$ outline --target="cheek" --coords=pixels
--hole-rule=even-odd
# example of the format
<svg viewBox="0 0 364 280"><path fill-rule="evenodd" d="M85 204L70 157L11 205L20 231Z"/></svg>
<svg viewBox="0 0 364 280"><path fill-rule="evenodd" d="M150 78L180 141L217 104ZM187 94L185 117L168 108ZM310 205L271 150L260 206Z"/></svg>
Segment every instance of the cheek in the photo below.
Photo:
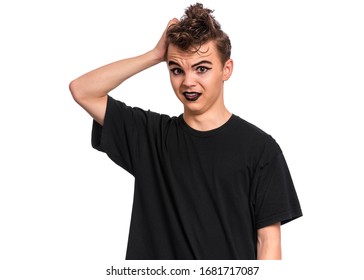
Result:
<svg viewBox="0 0 364 280"><path fill-rule="evenodd" d="M208 82L208 84L215 88L219 88L223 83L223 78L222 74L218 73L216 74L211 76Z"/></svg>
<svg viewBox="0 0 364 280"><path fill-rule="evenodd" d="M176 94L177 92L179 87L179 83L178 81L174 76L170 75L170 82L173 89Z"/></svg>

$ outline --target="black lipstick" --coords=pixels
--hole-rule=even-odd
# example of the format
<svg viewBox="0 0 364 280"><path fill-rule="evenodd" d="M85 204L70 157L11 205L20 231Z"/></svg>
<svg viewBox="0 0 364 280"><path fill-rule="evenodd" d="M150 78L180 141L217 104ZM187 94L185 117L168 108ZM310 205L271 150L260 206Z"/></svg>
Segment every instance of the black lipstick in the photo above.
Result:
<svg viewBox="0 0 364 280"><path fill-rule="evenodd" d="M196 101L201 95L201 93L195 92L183 92L183 94L188 101Z"/></svg>

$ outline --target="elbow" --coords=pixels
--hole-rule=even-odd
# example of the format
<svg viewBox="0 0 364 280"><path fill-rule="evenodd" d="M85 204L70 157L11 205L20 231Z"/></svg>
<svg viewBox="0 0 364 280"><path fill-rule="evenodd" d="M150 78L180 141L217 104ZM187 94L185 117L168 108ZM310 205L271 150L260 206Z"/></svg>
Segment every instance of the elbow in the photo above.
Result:
<svg viewBox="0 0 364 280"><path fill-rule="evenodd" d="M79 81L76 79L72 81L71 81L69 85L69 89L74 100L78 103L80 103L83 98L84 94L82 93L82 89L81 89Z"/></svg>

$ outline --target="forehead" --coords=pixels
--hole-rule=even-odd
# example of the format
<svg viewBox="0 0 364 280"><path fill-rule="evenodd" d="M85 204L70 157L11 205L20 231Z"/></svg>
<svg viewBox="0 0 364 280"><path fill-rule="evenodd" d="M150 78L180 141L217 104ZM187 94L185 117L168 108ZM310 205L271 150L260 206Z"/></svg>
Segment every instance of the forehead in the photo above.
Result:
<svg viewBox="0 0 364 280"><path fill-rule="evenodd" d="M219 59L219 55L213 42L212 43L211 41L204 44L199 48L193 48L189 50L191 51L185 51L172 44L169 45L167 55L167 62L169 61L184 62L191 62L203 59L208 60L212 62L220 60Z"/></svg>

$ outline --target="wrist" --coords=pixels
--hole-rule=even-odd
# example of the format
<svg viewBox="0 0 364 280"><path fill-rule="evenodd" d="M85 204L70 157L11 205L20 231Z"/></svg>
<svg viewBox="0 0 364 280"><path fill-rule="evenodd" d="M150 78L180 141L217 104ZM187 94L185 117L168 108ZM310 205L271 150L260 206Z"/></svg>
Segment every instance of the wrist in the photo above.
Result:
<svg viewBox="0 0 364 280"><path fill-rule="evenodd" d="M165 61L166 55L166 54L165 50L161 50L156 47L157 48L152 49L149 53L150 53L152 59L157 63L159 63Z"/></svg>

